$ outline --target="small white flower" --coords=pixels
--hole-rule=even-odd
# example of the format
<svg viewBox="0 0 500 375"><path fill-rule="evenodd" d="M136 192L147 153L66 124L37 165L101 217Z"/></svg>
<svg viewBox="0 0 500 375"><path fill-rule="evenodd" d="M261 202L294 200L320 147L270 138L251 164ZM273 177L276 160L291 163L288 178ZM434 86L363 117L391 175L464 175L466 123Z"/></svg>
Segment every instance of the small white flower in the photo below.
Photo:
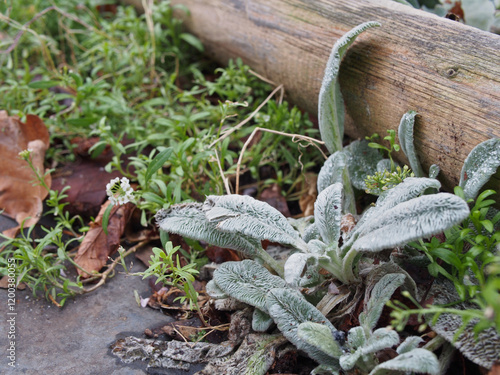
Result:
<svg viewBox="0 0 500 375"><path fill-rule="evenodd" d="M106 186L106 192L109 198L110 202L114 205L121 205L129 202L133 202L134 200L133 194L133 190L130 186L129 180L125 177L121 178L121 181L118 177L111 180Z"/></svg>

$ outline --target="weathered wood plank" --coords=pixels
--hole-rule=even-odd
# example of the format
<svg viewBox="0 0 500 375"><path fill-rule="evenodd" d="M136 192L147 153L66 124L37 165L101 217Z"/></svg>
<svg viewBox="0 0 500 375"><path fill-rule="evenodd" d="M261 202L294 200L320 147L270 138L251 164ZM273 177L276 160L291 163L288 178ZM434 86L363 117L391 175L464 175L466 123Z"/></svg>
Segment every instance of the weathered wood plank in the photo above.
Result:
<svg viewBox="0 0 500 375"><path fill-rule="evenodd" d="M208 54L221 63L226 63L229 58L240 57L259 73L285 86L289 99L311 113L317 113L317 99L325 65L334 42L344 33L356 25L369 20L382 22L382 27L370 30L361 35L347 55L341 68L340 81L347 108L346 133L352 137L362 137L376 132L384 136L388 128L396 129L403 113L410 109L417 110L416 143L425 171L433 163L437 163L442 169L441 180L447 187L457 185L463 160L475 145L492 137L500 137L500 36L488 33L387 0L172 0L174 4L184 3L190 10L190 16L184 17L189 30L200 38L205 45ZM500 190L500 181L497 174L490 185Z"/></svg>

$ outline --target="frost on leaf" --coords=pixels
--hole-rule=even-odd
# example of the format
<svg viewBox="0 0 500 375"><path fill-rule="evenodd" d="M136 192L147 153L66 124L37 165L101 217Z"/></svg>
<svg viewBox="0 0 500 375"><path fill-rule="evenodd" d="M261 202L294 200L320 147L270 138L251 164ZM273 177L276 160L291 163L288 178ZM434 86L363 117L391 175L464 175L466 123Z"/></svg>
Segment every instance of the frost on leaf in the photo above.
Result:
<svg viewBox="0 0 500 375"><path fill-rule="evenodd" d="M474 199L478 194L480 190L495 172L500 165L500 138L494 138L481 143L476 146L467 157L462 168L459 186L462 187L466 199Z"/></svg>
<svg viewBox="0 0 500 375"><path fill-rule="evenodd" d="M251 260L244 260L239 262L227 262L222 264L218 269L214 271L214 281L221 290L228 295L238 300L254 306L267 313L266 296L269 291L274 288L283 288L287 286L284 280L277 276L272 275L266 268Z"/></svg>
<svg viewBox="0 0 500 375"><path fill-rule="evenodd" d="M260 248L260 243L251 238L241 235L235 235L217 230L216 224L208 222L202 210L202 204L198 203L191 203L189 204L175 205L166 210L159 210L156 216L156 220L160 228L169 233L173 233L193 239L203 241L224 248L228 248L240 251L251 257L256 256L256 248Z"/></svg>

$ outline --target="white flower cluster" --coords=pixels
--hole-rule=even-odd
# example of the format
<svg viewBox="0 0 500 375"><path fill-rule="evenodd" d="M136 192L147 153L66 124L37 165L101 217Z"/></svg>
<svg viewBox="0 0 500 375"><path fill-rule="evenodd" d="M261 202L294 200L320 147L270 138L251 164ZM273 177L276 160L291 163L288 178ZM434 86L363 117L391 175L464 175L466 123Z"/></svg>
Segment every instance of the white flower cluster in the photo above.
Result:
<svg viewBox="0 0 500 375"><path fill-rule="evenodd" d="M111 180L106 186L106 192L109 198L110 202L114 205L121 205L129 202L133 202L134 199L133 194L133 190L129 184L129 180L125 177L121 178L121 181L118 177Z"/></svg>

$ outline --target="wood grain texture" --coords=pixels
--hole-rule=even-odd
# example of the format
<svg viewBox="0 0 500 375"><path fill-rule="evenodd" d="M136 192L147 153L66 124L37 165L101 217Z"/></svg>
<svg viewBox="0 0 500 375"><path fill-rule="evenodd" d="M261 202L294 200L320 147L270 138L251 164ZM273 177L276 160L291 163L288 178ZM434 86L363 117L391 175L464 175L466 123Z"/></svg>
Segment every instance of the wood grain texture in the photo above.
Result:
<svg viewBox="0 0 500 375"><path fill-rule="evenodd" d="M486 32L387 0L174 0L171 2L185 4L192 14L184 17L188 29L202 40L209 56L224 64L231 58L240 57L256 71L278 83L284 84L289 100L311 113L317 114L317 100L325 65L334 42L349 29L365 21L379 21L383 27L368 30L359 37L349 51L341 66L340 81L347 109L345 131L350 136L356 138L377 133L385 135L388 128L397 129L401 117L409 108L418 111L415 139L420 158L425 170L434 162L443 170L439 178L448 188L457 185L463 161L474 146L487 139L500 136L500 36ZM500 190L499 172L489 185Z"/></svg>

